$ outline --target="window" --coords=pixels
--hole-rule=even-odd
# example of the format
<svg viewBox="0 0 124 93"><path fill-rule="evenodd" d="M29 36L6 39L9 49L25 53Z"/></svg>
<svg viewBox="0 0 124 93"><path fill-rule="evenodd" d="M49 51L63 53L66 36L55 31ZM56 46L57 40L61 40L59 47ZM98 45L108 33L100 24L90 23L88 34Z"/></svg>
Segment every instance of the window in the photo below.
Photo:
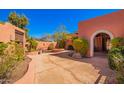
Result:
<svg viewBox="0 0 124 93"><path fill-rule="evenodd" d="M19 41L19 44L23 45L23 43L24 33L17 30L15 30L15 39L18 43Z"/></svg>

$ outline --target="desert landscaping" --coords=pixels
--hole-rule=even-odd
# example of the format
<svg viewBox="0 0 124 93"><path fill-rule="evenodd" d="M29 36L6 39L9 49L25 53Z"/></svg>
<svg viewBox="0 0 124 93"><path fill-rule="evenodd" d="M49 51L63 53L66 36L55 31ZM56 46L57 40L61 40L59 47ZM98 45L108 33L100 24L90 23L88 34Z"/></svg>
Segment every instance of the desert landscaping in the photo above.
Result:
<svg viewBox="0 0 124 93"><path fill-rule="evenodd" d="M0 24L0 83L3 84L116 84L120 84L124 83L124 73L123 75L124 69L124 37L123 39L124 34L122 30L123 29L124 21L121 20L124 18L124 10L119 10L119 11L108 14L87 20L78 22L78 28L76 32L72 33L67 32L67 28L65 24L60 24L52 34L43 35L42 37L38 38L33 37L29 35L29 30L28 26L30 22L28 18L25 15L14 12L10 12L7 18L7 22L1 21ZM115 19L115 21L112 20Z"/></svg>

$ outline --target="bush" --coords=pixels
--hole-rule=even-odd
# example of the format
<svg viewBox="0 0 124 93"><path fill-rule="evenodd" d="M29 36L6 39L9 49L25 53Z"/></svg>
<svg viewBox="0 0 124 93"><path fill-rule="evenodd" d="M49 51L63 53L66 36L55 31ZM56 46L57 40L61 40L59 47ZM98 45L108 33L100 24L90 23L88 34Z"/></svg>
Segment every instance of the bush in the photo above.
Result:
<svg viewBox="0 0 124 93"><path fill-rule="evenodd" d="M25 57L24 52L24 51L23 47L16 43L15 44L15 52L14 56L15 54L15 59L18 61L24 60L24 55Z"/></svg>
<svg viewBox="0 0 124 93"><path fill-rule="evenodd" d="M74 49L77 53L78 52L83 56L85 56L88 50L88 41L87 40L78 38L79 39L74 39L73 42Z"/></svg>
<svg viewBox="0 0 124 93"><path fill-rule="evenodd" d="M54 44L52 43L48 46L48 50L53 50L54 48Z"/></svg>
<svg viewBox="0 0 124 93"><path fill-rule="evenodd" d="M118 37L111 40L111 42L112 48L109 50L108 55L109 65L111 69L116 71L116 78L119 84L120 83L124 83L124 38Z"/></svg>
<svg viewBox="0 0 124 93"><path fill-rule="evenodd" d="M118 81L118 83L124 83L124 46L119 46L121 47L112 47L110 51L109 49L108 55L109 65L111 69L116 71L116 77Z"/></svg>
<svg viewBox="0 0 124 93"><path fill-rule="evenodd" d="M27 51L31 51L29 52L34 51L35 51L37 47L38 43L35 39L31 38L29 38L28 43L29 41L29 45L27 49L29 50Z"/></svg>
<svg viewBox="0 0 124 93"><path fill-rule="evenodd" d="M5 56L12 56L15 60L19 61L24 59L24 50L22 46L17 43L13 42L12 42L8 44L8 46L5 51Z"/></svg>
<svg viewBox="0 0 124 93"><path fill-rule="evenodd" d="M0 79L5 79L9 77L6 75L12 71L14 66L15 66L17 62L16 61L13 57L9 56L5 56L2 60L4 60L1 62L3 62L0 66Z"/></svg>
<svg viewBox="0 0 124 93"><path fill-rule="evenodd" d="M124 38L118 37L113 39L112 38L111 43L112 47L116 47L123 46L124 44Z"/></svg>
<svg viewBox="0 0 124 93"><path fill-rule="evenodd" d="M108 52L108 56L109 64L110 68L114 70L118 70L118 66L120 62L124 62L124 58L122 52L121 47L119 48L113 48L115 47L111 48L112 49Z"/></svg>
<svg viewBox="0 0 124 93"><path fill-rule="evenodd" d="M118 67L118 71L116 71L116 77L119 84L124 84L124 62L120 62L118 65L119 69Z"/></svg>
<svg viewBox="0 0 124 93"><path fill-rule="evenodd" d="M61 48L65 48L66 43L65 40L60 40L56 43L58 43L58 47Z"/></svg>
<svg viewBox="0 0 124 93"><path fill-rule="evenodd" d="M7 48L7 44L3 43L0 43L0 56L4 54L5 49Z"/></svg>
<svg viewBox="0 0 124 93"><path fill-rule="evenodd" d="M78 37L72 37L72 41L75 41L73 40L78 39Z"/></svg>
<svg viewBox="0 0 124 93"><path fill-rule="evenodd" d="M73 42L73 45L76 52L80 52L80 51L82 47L82 40L78 38L77 40L76 38Z"/></svg>
<svg viewBox="0 0 124 93"><path fill-rule="evenodd" d="M0 79L4 79L8 77L7 74L11 72L14 68L14 66L15 66L24 59L24 49L18 44L14 42L10 42L12 43L8 43L6 48L4 49L4 53L0 61Z"/></svg>

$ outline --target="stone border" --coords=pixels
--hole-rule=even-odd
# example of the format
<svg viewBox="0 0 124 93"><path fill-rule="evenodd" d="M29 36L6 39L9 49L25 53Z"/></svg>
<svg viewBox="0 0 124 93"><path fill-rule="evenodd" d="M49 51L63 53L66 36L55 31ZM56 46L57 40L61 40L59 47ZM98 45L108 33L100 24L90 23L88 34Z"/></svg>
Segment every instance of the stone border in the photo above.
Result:
<svg viewBox="0 0 124 93"><path fill-rule="evenodd" d="M35 69L35 63L32 59L29 64L28 69L24 76L15 82L13 83L16 84L33 84L34 83ZM27 56L30 58L31 55Z"/></svg>

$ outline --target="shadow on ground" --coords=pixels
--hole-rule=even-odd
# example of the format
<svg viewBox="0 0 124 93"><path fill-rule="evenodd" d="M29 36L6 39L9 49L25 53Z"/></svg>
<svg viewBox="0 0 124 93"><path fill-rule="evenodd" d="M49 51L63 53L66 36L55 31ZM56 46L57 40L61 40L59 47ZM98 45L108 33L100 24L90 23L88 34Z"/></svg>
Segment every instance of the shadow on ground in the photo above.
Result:
<svg viewBox="0 0 124 93"><path fill-rule="evenodd" d="M69 56L69 52L60 52L62 53L58 53L50 54L50 55L59 57L72 60L79 62L88 63L86 64L90 64L96 69L100 71L98 73L99 75L95 82L93 83L98 84L101 79L102 76L105 76L106 78L104 82L105 83L107 83L112 84L116 82L115 77L115 72L109 68L108 63L107 56L105 55L98 54L95 56L91 58L88 58L76 59Z"/></svg>

